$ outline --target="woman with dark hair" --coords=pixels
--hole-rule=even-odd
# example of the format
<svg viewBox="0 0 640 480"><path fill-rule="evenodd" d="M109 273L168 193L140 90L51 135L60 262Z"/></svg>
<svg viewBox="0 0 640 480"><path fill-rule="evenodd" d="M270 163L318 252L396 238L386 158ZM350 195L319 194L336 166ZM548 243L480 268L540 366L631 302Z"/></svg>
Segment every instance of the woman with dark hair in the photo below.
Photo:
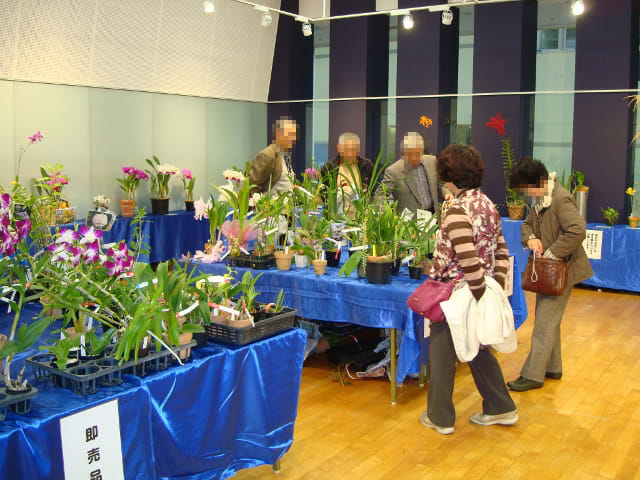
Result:
<svg viewBox="0 0 640 480"><path fill-rule="evenodd" d="M535 321L531 342L531 349L518 379L507 384L510 389L516 391L524 391L542 387L545 378L560 379L562 375L561 344L560 324L574 285L591 277L594 273L582 245L586 232L586 224L569 192L556 180L554 171L550 175L543 163L527 156L514 166L510 174L509 182L512 187L522 192L529 198L531 205L530 213L524 221L521 230L522 244L529 248L534 256L566 261L568 265L567 287L561 296L536 295Z"/></svg>
<svg viewBox="0 0 640 480"><path fill-rule="evenodd" d="M474 147L466 145L450 145L442 151L437 160L438 175L455 197L443 206L443 221L437 237L431 278L438 281L449 282L465 280L474 298L479 301L487 289L485 276L492 277L503 289L508 271L508 250L501 232L501 218L492 202L480 189L484 168L481 156ZM420 417L420 422L442 434L448 434L454 432L455 410L452 399L455 373L456 353L450 329L446 322L431 322L429 357L431 377L428 393L428 408ZM469 364L476 385L483 399L483 412L471 415L471 421L481 425L512 425L518 421L518 415L514 404L506 388L500 366L488 348L481 348L476 356Z"/></svg>

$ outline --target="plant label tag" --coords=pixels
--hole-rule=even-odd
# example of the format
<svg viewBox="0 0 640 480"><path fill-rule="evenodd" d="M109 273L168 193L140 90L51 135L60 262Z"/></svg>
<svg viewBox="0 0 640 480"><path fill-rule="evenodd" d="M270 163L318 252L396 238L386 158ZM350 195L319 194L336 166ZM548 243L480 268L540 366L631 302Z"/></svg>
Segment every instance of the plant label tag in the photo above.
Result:
<svg viewBox="0 0 640 480"><path fill-rule="evenodd" d="M222 257L220 257L221 262L223 260L229 255L230 251L229 249L227 252L226 251Z"/></svg>
<svg viewBox="0 0 640 480"><path fill-rule="evenodd" d="M334 245L339 246L341 245L341 242L330 237L325 237L325 239L333 243Z"/></svg>
<svg viewBox="0 0 640 480"><path fill-rule="evenodd" d="M241 247L239 248L241 252L247 255L251 255L250 254L245 248Z"/></svg>
<svg viewBox="0 0 640 480"><path fill-rule="evenodd" d="M178 311L178 316L181 317L183 317L190 313L198 307L199 303L197 300L195 303L179 312Z"/></svg>
<svg viewBox="0 0 640 480"><path fill-rule="evenodd" d="M406 264L410 263L413 258L415 258L415 253L413 254L405 257L401 260L401 264Z"/></svg>
<svg viewBox="0 0 640 480"><path fill-rule="evenodd" d="M289 252L289 247L287 246L285 246L285 251L284 249L285 254L288 254Z"/></svg>
<svg viewBox="0 0 640 480"><path fill-rule="evenodd" d="M254 225L259 225L265 222L266 222L267 218L265 218L267 217L263 218L259 220L254 222Z"/></svg>
<svg viewBox="0 0 640 480"><path fill-rule="evenodd" d="M266 232L265 231L265 235L270 235L276 233L278 231L278 227L276 227L272 229Z"/></svg>
<svg viewBox="0 0 640 480"><path fill-rule="evenodd" d="M226 283L226 280L224 276L220 275L214 276L212 275L206 278L209 283Z"/></svg>
<svg viewBox="0 0 640 480"><path fill-rule="evenodd" d="M65 480L86 480L92 478L102 478L112 480L124 480L118 403L116 399L60 419L60 429Z"/></svg>
<svg viewBox="0 0 640 480"><path fill-rule="evenodd" d="M510 255L509 260L509 265L507 275L505 282L505 292L507 296L511 296L513 294L514 278L514 267L515 257Z"/></svg>
<svg viewBox="0 0 640 480"><path fill-rule="evenodd" d="M343 228L342 233L350 233L360 231L362 230L358 227L352 227L350 228L344 229Z"/></svg>
<svg viewBox="0 0 640 480"><path fill-rule="evenodd" d="M354 252L352 251L357 251L366 250L368 247L368 245L361 245L363 246L353 247L349 248L349 251Z"/></svg>
<svg viewBox="0 0 640 480"><path fill-rule="evenodd" d="M142 346L143 349L147 348L148 342L148 337L145 336L143 339Z"/></svg>

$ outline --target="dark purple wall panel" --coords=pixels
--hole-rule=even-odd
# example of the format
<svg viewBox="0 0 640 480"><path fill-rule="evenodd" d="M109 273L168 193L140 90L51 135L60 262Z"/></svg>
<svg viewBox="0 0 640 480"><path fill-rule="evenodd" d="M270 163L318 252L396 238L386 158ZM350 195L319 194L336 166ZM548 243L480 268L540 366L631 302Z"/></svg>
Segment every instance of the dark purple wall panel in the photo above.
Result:
<svg viewBox="0 0 640 480"><path fill-rule="evenodd" d="M304 37L301 31L301 24L291 17L284 15L279 15L269 91L268 101L291 100L304 100L313 98L313 37ZM303 103L285 103L283 104L267 104L267 135L268 141L272 141L272 127L275 121L283 116L294 119L299 124L298 141L292 153L292 165L297 174L305 169L305 143L312 140L306 138L306 132L307 128L305 110L307 106ZM281 9L297 14L299 7L299 0L282 0Z"/></svg>
<svg viewBox="0 0 640 480"><path fill-rule="evenodd" d="M386 96L388 89L388 36L389 20L387 16L374 16L354 19L333 20L330 29L330 98L378 96ZM336 145L340 134L347 131L354 132L360 136L362 154L371 158L375 158L380 148L380 101L351 101L329 102L329 158L335 156L337 152ZM375 0L332 1L331 8L331 15L338 15L371 11L375 10Z"/></svg>
<svg viewBox="0 0 640 480"><path fill-rule="evenodd" d="M426 11L413 12L415 27L410 30L405 30L400 26L398 30L398 48L397 95L416 95L446 93L453 93L457 92L459 28L459 10L454 8L454 21L451 26L441 25L441 12L430 13ZM415 99L398 99L396 105L396 158L400 158L402 140L407 132L412 131L420 133L425 140L425 150L433 154L443 149L449 142L450 99L424 98ZM441 3L437 0L421 1L415 0L399 0L399 8L404 8ZM419 119L424 114L432 119L433 124L428 130L419 124Z"/></svg>
<svg viewBox="0 0 640 480"><path fill-rule="evenodd" d="M507 91L530 91L535 89L535 57L537 14L537 0L524 0L520 2L475 6L474 32L473 93ZM496 131L486 127L486 123L499 111L507 121L506 126L507 136L511 137L517 160L531 151L529 122L532 106L531 98L523 96L489 96L472 98L472 143L481 153L485 162L483 189L495 203L504 204L506 195L502 161L500 156L501 144Z"/></svg>
<svg viewBox="0 0 640 480"><path fill-rule="evenodd" d="M602 222L601 207L612 206L621 212L621 217L628 215L628 206L624 193L625 188L630 184L631 156L630 140L632 136L632 114L622 93L615 94L576 94L574 101L573 154L573 169L584 172L586 184L590 186L588 206L588 220ZM587 12L577 19L575 81L576 89L613 89L636 88L638 79L638 0L618 0L596 1L585 1Z"/></svg>

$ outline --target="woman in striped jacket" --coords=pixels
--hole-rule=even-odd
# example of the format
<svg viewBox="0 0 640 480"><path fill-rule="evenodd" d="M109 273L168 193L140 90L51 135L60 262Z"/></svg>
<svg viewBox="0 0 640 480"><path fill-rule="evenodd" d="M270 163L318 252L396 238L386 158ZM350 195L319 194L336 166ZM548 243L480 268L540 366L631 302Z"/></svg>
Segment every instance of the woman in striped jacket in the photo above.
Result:
<svg viewBox="0 0 640 480"><path fill-rule="evenodd" d="M508 266L508 251L502 234L500 216L491 200L480 190L484 168L480 153L470 145L449 145L438 157L437 165L439 178L455 197L444 205L442 225L437 238L431 275L434 280L449 282L465 280L477 301L482 297L486 289L484 276L491 276L504 288ZM422 424L443 434L454 432L455 410L452 399L455 373L456 355L450 331L445 321L431 324L429 355L431 378L428 394L428 409L419 416ZM471 415L471 422L482 425L511 425L519 421L516 408L506 388L501 368L489 348L481 348L478 354L469 364L476 386L483 399L483 412Z"/></svg>

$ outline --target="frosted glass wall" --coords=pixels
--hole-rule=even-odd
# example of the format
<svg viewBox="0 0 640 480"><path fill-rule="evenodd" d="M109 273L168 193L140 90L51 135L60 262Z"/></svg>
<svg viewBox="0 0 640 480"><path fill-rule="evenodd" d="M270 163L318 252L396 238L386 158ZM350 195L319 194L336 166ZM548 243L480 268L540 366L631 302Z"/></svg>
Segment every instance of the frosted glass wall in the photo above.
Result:
<svg viewBox="0 0 640 480"><path fill-rule="evenodd" d="M62 163L70 181L62 193L78 210L78 217L84 217L95 195L102 194L111 198L116 207L122 195L114 178L121 175L121 166L132 165L145 168L144 159L156 154L162 162L193 170L196 177L195 197L206 196L213 190L209 183L223 184L221 171L234 165L242 167L266 145L266 104L185 96L95 88L6 81L0 81L0 185L7 188L14 175L20 145L26 145L28 136L40 129L44 137L43 141L31 147L24 157L21 170L21 180L25 182L39 175L39 166L45 163ZM184 209L182 185L178 179L171 181L171 209ZM148 185L142 185L138 193L138 203L150 210L150 194Z"/></svg>

